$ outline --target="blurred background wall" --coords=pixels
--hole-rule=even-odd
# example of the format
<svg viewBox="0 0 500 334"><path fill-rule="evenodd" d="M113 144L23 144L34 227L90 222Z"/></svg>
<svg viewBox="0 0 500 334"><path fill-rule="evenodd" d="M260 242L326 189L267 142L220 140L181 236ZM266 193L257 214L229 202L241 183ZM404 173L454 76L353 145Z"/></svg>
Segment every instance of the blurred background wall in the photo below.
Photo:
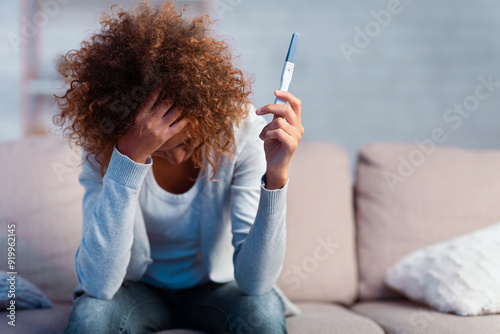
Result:
<svg viewBox="0 0 500 334"><path fill-rule="evenodd" d="M289 90L303 101L304 140L323 140L339 144L347 150L354 164L359 146L374 141L434 141L433 134L441 133L439 144L473 148L500 148L500 2L495 0L340 0L336 1L260 0L201 0L197 1L177 1L178 5L190 4L189 16L207 13L218 19L216 28L220 35L230 35L235 52L241 54L240 65L245 71L254 75L254 103L259 106L274 102L273 91L278 88L281 71L292 32L300 32L300 39L294 77ZM116 3L128 8L133 2L129 0L21 0L0 2L0 142L14 140L25 135L53 131L50 119L55 110L51 95L62 90L55 69L58 56L76 47L98 27L99 13Z"/></svg>

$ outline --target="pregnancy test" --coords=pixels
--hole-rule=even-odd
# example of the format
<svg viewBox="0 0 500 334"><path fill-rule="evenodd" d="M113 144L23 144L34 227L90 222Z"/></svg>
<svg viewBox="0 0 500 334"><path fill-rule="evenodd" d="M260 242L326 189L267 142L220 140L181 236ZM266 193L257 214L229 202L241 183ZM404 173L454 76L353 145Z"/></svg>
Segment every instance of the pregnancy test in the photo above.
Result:
<svg viewBox="0 0 500 334"><path fill-rule="evenodd" d="M299 35L298 33L293 33L291 41L289 47L281 77L281 81L279 91L287 91L291 81L293 73L295 61L296 52L298 43ZM277 97L274 104L286 104L286 101L282 100Z"/></svg>

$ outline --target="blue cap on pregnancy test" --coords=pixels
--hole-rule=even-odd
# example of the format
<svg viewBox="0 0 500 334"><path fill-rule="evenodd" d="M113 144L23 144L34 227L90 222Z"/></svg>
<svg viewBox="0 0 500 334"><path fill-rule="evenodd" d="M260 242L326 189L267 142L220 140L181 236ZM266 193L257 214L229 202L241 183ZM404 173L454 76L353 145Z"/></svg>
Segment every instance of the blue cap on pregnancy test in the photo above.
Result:
<svg viewBox="0 0 500 334"><path fill-rule="evenodd" d="M295 60L298 43L299 38L299 34L297 33L293 33L292 37L288 51L286 59L287 62L295 63Z"/></svg>

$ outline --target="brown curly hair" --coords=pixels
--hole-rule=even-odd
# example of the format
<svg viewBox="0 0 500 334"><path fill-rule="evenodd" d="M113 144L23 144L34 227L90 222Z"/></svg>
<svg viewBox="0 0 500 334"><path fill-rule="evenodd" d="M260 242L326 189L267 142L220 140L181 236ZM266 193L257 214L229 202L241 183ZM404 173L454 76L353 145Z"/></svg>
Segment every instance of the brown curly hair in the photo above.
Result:
<svg viewBox="0 0 500 334"><path fill-rule="evenodd" d="M201 160L205 160L213 167L212 180L224 155L233 156L235 143L233 127L248 114L247 106L251 92L250 81L246 80L242 71L234 66L229 44L225 41L217 40L209 26L212 22L208 15L186 20L182 15L184 8L177 11L174 2L164 2L160 7L150 7L149 1L141 1L136 7L126 13L121 6L113 5L110 14L104 13L101 18L101 29L86 41L82 41L80 50L71 50L62 56L58 71L67 80L69 87L63 96L55 96L59 111L53 118L54 123L64 128L63 134L86 150L88 162L91 154L95 155L103 177L116 141L131 129L140 104L152 90L160 85L164 88L157 103L168 97L184 111L189 121L186 131L188 137L201 139L201 143L193 154L195 166L206 171Z"/></svg>

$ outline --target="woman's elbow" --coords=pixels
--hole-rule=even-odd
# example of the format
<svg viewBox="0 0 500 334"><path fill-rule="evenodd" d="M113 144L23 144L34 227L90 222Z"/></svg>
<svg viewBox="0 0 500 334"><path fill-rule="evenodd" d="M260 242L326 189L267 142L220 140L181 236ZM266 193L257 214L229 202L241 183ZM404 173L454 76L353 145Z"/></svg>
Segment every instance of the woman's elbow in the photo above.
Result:
<svg viewBox="0 0 500 334"><path fill-rule="evenodd" d="M271 290L273 286L272 282L267 283L263 282L260 282L257 280L252 281L247 279L244 279L238 275L235 275L235 280L239 288L247 295L253 296L257 295L261 295L266 293Z"/></svg>
<svg viewBox="0 0 500 334"><path fill-rule="evenodd" d="M101 277L96 276L98 275L91 275L91 280L87 277L78 265L76 267L77 279L80 286L86 293L92 297L99 299L108 300L112 299L121 286L123 280Z"/></svg>
<svg viewBox="0 0 500 334"><path fill-rule="evenodd" d="M86 282L80 282L79 278L80 287L90 296L98 299L107 300L111 300L115 295L119 289L121 285L117 287L106 284L99 284L93 281L91 285Z"/></svg>

